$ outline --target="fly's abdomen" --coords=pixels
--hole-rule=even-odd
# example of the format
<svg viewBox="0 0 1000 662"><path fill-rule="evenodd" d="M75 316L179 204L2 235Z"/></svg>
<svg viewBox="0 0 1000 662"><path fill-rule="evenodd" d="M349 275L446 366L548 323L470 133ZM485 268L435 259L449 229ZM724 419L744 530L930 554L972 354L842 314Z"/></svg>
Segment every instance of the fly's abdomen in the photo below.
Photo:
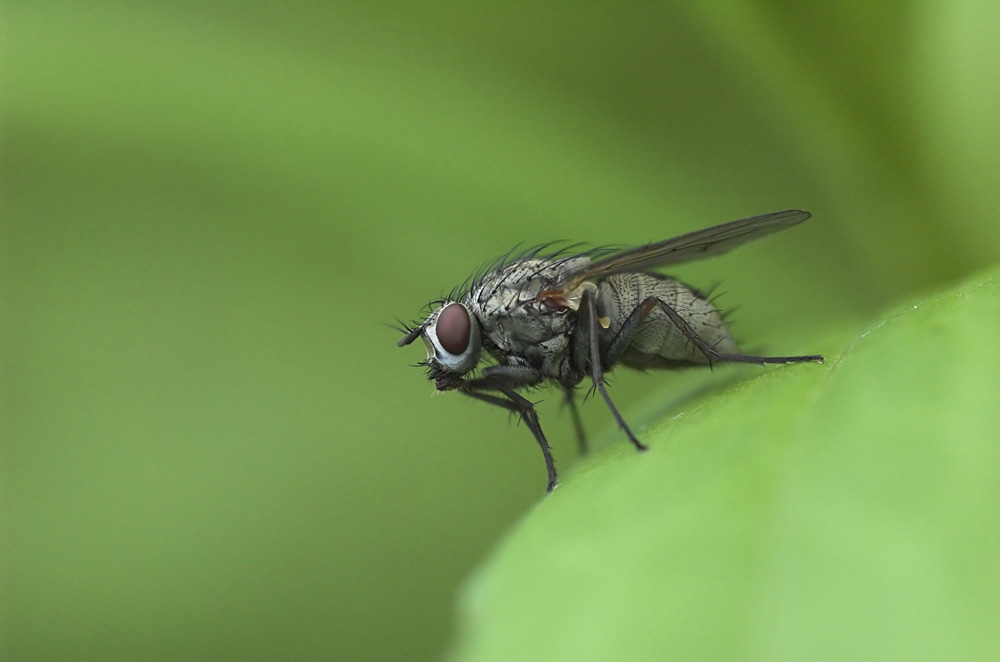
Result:
<svg viewBox="0 0 1000 662"><path fill-rule="evenodd" d="M602 350L606 350L623 331L630 316L650 297L655 297L677 312L700 338L721 353L738 353L737 348L720 314L704 296L676 280L645 273L627 273L609 276L598 285L599 314L608 321L608 327L602 338ZM617 361L636 368L662 367L667 368L691 364L707 364L707 359L658 305L642 319L634 335L621 354Z"/></svg>

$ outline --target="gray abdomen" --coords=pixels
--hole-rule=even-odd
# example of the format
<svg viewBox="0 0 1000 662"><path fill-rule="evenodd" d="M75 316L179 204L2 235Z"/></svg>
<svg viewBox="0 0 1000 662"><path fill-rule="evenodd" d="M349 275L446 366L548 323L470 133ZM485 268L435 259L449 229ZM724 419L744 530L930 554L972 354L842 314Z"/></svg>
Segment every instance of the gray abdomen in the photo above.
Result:
<svg viewBox="0 0 1000 662"><path fill-rule="evenodd" d="M599 315L608 319L609 327L602 337L602 350L606 349L621 330L629 316L649 297L655 297L663 301L680 315L701 339L721 353L738 353L738 349L718 311L701 295L682 283L667 277L644 273L630 274L611 275L598 284ZM669 318L660 307L656 307L645 317L631 341L619 357L618 362L639 369L654 367L669 368L692 364L707 364L707 359Z"/></svg>

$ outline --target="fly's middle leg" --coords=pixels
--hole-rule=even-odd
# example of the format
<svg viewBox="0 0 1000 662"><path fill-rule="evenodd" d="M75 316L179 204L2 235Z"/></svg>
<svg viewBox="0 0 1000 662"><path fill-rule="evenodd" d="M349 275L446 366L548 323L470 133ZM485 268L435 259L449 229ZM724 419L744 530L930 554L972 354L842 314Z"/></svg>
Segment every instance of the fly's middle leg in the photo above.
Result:
<svg viewBox="0 0 1000 662"><path fill-rule="evenodd" d="M586 318L586 323L589 334L590 350L590 364L594 386L601 394L619 425L629 439L638 450L644 451L648 448L637 439L617 409L606 390L598 337L596 307L593 293L589 290L584 292L581 307Z"/></svg>

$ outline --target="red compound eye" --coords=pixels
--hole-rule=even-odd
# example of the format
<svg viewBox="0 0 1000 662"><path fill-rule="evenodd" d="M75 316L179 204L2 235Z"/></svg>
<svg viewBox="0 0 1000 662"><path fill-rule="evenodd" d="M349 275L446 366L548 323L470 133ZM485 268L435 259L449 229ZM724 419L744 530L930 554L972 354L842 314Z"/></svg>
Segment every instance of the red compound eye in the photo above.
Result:
<svg viewBox="0 0 1000 662"><path fill-rule="evenodd" d="M468 311L461 304L451 303L444 308L438 318L436 328L436 335L441 346L452 355L461 355L466 351L469 345L471 330L471 323Z"/></svg>

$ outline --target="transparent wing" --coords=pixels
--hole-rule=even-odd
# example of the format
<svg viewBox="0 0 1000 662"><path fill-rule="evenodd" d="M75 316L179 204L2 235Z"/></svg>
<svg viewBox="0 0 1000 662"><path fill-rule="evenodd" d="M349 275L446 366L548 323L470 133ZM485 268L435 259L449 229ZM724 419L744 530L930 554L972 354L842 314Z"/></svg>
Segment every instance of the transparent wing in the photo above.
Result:
<svg viewBox="0 0 1000 662"><path fill-rule="evenodd" d="M798 210L786 210L734 221L686 234L659 242L626 250L563 274L559 282L547 289L551 293L564 289L572 290L586 280L626 271L642 271L666 265L718 255L750 241L784 230L807 220L810 216L809 212Z"/></svg>

